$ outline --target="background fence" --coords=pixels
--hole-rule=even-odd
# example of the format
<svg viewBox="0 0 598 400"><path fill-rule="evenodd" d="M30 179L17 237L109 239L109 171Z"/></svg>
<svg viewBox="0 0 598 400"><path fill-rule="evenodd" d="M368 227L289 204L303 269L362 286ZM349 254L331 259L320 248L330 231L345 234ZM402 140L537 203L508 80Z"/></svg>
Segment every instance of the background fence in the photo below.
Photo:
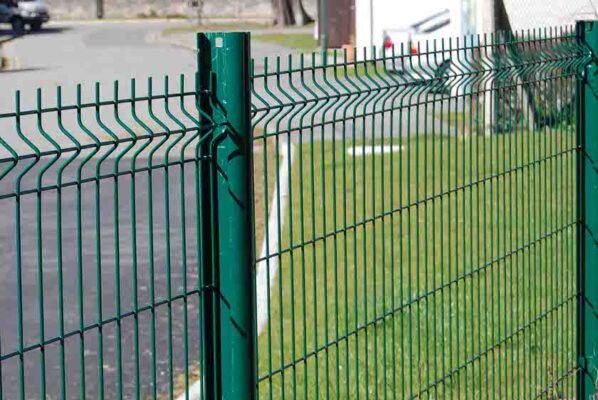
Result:
<svg viewBox="0 0 598 400"><path fill-rule="evenodd" d="M375 50L373 60L335 52L323 66L315 54L250 62L248 33L198 35L198 74L194 77L114 84L110 96L98 86L52 95L39 91L34 99L17 93L15 112L0 115L0 206L5 223L0 240L0 398L247 398L586 398L594 392L596 328L593 230L598 222L590 206L595 195L596 97L593 87L598 39L593 22L576 27L462 38L419 44L417 53L401 48Z"/></svg>

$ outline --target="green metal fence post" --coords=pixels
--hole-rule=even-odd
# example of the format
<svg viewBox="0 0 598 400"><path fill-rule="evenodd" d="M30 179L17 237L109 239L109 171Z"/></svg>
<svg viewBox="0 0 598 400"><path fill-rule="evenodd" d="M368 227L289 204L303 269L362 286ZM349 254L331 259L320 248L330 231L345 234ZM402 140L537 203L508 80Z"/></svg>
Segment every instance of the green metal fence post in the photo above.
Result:
<svg viewBox="0 0 598 400"><path fill-rule="evenodd" d="M201 300L202 313L201 326L201 336L203 352L201 362L201 391L205 399L217 399L219 361L217 341L219 324L217 319L216 296L215 290L216 282L214 267L214 233L215 219L212 208L214 203L213 175L215 168L211 163L202 163L199 178L201 185L201 193L199 197L200 229L201 239L200 247L201 249L200 274L202 282L202 287L207 288ZM197 34L197 46L198 54L197 61L198 73L196 77L196 90L198 94L196 99L200 112L199 119L201 127L210 127L212 123L212 117L211 102L209 97L211 76L211 47L210 40L203 34ZM200 146L200 154L208 157L212 154L211 143L205 136L210 136L211 132L202 132L202 142Z"/></svg>
<svg viewBox="0 0 598 400"><path fill-rule="evenodd" d="M252 173L251 142L251 105L249 65L249 33L209 33L205 35L210 44L211 95L211 114L217 127L214 133L213 152L215 159L215 187L214 208L217 220L214 228L216 253L216 264L215 277L217 281L218 345L217 397L224 399L252 399L255 395L256 372L255 367L253 290L254 292L252 210L251 177Z"/></svg>
<svg viewBox="0 0 598 400"><path fill-rule="evenodd" d="M104 17L104 0L96 0L96 17L99 19L103 19Z"/></svg>
<svg viewBox="0 0 598 400"><path fill-rule="evenodd" d="M578 381L578 399L595 399L598 362L598 247L598 206L595 201L598 197L598 171L596 166L598 162L598 65L595 56L598 52L598 24L593 21L582 21L577 24L578 37L582 44L590 48L594 56L592 60L586 67L582 78L579 83L578 110L578 142L582 150L578 160L578 209L579 217L578 242L579 246L578 265L578 288L579 292L578 315L578 355L580 367L580 377Z"/></svg>

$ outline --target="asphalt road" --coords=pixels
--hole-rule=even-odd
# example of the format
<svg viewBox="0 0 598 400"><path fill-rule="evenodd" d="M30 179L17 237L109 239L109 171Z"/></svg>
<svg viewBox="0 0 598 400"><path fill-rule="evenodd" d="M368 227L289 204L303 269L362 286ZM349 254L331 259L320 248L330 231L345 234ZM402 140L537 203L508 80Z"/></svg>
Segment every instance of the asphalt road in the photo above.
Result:
<svg viewBox="0 0 598 400"><path fill-rule="evenodd" d="M17 89L22 91L23 98L34 98L36 88L42 88L50 100L55 96L55 88L61 85L66 96L74 92L77 83L82 83L84 91L92 91L95 81L110 86L116 79L127 83L132 77L143 83L150 76L160 79L165 75L176 77L180 74L190 74L194 72L196 63L194 54L188 50L165 43L156 43L147 39L152 35L181 22L155 21L141 22L69 23L52 23L38 33L29 34L7 45L5 51L16 65L11 70L0 72L0 87L2 91L0 98L0 112L14 109L14 93Z"/></svg>

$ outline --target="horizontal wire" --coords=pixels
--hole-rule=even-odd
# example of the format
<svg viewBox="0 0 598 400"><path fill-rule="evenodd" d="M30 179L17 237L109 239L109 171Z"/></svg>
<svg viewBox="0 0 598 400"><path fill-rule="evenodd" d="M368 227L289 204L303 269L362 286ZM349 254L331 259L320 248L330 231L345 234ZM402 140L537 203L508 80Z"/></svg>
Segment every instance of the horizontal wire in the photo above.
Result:
<svg viewBox="0 0 598 400"><path fill-rule="evenodd" d="M117 105L126 104L131 104L141 102L147 102L155 100L162 100L176 98L195 96L199 94L206 93L206 91L192 91L188 92L145 96L141 96L133 98L126 98L114 100L105 100L97 102L85 103L79 105L71 104L58 107L50 107L38 109L28 109L17 112L0 113L0 119L13 118L20 116L24 116L35 115L60 112L65 111L71 111L75 110Z"/></svg>
<svg viewBox="0 0 598 400"><path fill-rule="evenodd" d="M375 214L371 217L365 218L360 221L337 230L330 231L322 235L315 236L307 241L292 245L278 252L256 259L256 264L275 257L279 257L287 253L298 250L305 246L313 245L319 242L338 235L342 234L346 231L354 230L358 228L395 214L407 211L412 208L459 192L514 173L519 171L551 160L579 150L579 148L570 148L541 159L535 160L484 178L479 180L470 182L466 184L454 187L450 189L424 198L406 205L391 209L381 213Z"/></svg>
<svg viewBox="0 0 598 400"><path fill-rule="evenodd" d="M115 178L129 175L133 176L138 173L158 170L175 166L185 165L190 163L194 163L200 161L208 161L212 159L210 156L203 156L196 158L191 158L165 163L160 163L154 164L150 167L142 167L120 171L117 173L112 173L98 174L100 175L60 183L60 185L46 185L36 188L22 190L18 193L12 192L13 193L0 194L0 200L9 198L13 198L38 193L76 186L87 183L96 182L111 178Z"/></svg>
<svg viewBox="0 0 598 400"><path fill-rule="evenodd" d="M282 371L292 367L297 363L307 361L307 359L316 355L321 352L342 342L357 334L361 331L392 317L399 312L406 308L410 307L435 294L453 286L461 281L480 273L519 253L559 234L579 224L575 221L565 225L542 236L529 243L527 243L512 251L496 258L483 265L471 270L466 273L459 276L448 282L418 296L406 303L404 303L394 309L392 309L363 324L358 326L355 330L349 332L307 354L307 356L298 358L292 362L285 364L283 367L273 371L272 375L264 375L259 378L259 381L263 381L277 374L282 373Z"/></svg>
<svg viewBox="0 0 598 400"><path fill-rule="evenodd" d="M582 293L574 293L555 306L538 315L528 323L521 326L517 329L494 344L475 355L460 365L452 369L445 375L435 381L426 388L415 395L411 396L411 399L418 399L425 393L429 391L433 388L440 385L449 379L458 374L469 365L479 360L483 357L505 344L509 340L524 333L538 323L546 319L551 314L566 306L579 297Z"/></svg>
<svg viewBox="0 0 598 400"><path fill-rule="evenodd" d="M82 330L78 329L67 332L62 336L56 336L52 338L36 344L25 346L22 351L14 351L4 354L0 357L0 361L5 361L16 356L20 356L37 349L42 349L49 345L58 342L62 342L70 337L80 335L93 329L100 329L112 323L118 322L133 316L136 317L145 312L154 310L165 305L169 306L175 302L186 299L194 295L201 295L205 292L215 289L211 286L207 285L201 288L188 291L182 294L177 295L170 298L157 301L153 304L147 304L134 310L124 312L102 320L101 323L95 323L87 325Z"/></svg>

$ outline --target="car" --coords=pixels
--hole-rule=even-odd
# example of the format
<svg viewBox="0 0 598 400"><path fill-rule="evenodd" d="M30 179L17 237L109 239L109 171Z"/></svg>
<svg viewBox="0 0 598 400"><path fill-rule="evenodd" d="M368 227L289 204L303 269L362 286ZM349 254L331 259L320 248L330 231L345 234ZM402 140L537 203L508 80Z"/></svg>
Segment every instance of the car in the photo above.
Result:
<svg viewBox="0 0 598 400"><path fill-rule="evenodd" d="M8 23L12 25L13 31L17 34L23 34L27 25L33 31L37 31L41 29L43 24L49 21L50 18L47 5L41 0L0 0L0 23Z"/></svg>
<svg viewBox="0 0 598 400"><path fill-rule="evenodd" d="M450 70L451 58L451 52L446 49L442 50L429 48L429 53L421 46L442 36L447 27L451 24L450 10L446 9L435 13L409 26L383 29L383 47L380 54L389 57L394 46L395 56L399 54L401 48L408 54L413 56L408 64L404 66L405 58L396 59L387 61L387 66L392 72L401 73L408 71L413 71L419 76L429 78L445 74ZM421 57L418 57L421 51Z"/></svg>
<svg viewBox="0 0 598 400"><path fill-rule="evenodd" d="M18 9L20 17L22 18L25 24L29 26L31 30L36 31L41 29L43 24L47 23L50 19L50 17L47 5L41 0L18 0Z"/></svg>

